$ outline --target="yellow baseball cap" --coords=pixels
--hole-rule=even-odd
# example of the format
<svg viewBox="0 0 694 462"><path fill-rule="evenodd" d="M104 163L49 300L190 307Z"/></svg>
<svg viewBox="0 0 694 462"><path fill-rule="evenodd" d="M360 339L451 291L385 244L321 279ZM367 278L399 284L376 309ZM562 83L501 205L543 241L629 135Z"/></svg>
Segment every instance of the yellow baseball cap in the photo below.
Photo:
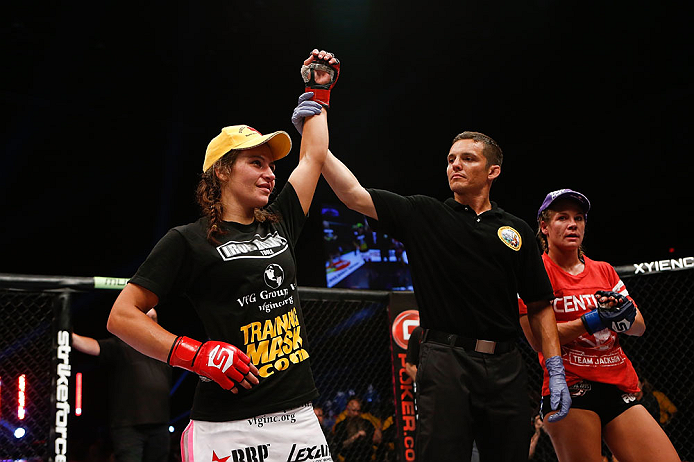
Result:
<svg viewBox="0 0 694 462"><path fill-rule="evenodd" d="M228 152L234 150L250 149L261 145L267 143L271 150L275 161L284 157L290 152L292 144L290 136L284 131L277 131L263 136L259 131L247 125L236 125L232 126L224 127L219 135L212 139L208 145L203 166L203 172L206 172L214 163Z"/></svg>

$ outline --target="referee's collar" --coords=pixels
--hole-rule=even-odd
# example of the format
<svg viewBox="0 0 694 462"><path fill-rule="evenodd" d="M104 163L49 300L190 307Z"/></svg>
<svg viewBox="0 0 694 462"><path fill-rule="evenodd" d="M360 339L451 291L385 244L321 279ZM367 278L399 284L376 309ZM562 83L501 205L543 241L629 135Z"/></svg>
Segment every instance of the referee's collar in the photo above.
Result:
<svg viewBox="0 0 694 462"><path fill-rule="evenodd" d="M451 208L456 211L465 212L478 216L472 207L466 204L462 204L458 202L453 198L449 197L444 203ZM494 201L490 201L491 205L491 209L481 213L480 215L484 215L490 213L495 215L499 215L503 214L503 210Z"/></svg>

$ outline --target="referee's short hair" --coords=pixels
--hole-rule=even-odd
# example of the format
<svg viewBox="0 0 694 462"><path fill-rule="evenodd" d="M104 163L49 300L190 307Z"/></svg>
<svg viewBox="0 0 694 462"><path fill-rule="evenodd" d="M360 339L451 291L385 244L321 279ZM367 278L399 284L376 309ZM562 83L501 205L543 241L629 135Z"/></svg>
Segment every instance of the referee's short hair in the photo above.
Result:
<svg viewBox="0 0 694 462"><path fill-rule="evenodd" d="M465 131L457 135L456 135L452 142L453 145L458 141L466 139L470 139L474 141L484 143L483 151L482 151L487 161L487 167L494 165L501 165L503 161L503 153L500 147L496 141L483 133L470 131Z"/></svg>

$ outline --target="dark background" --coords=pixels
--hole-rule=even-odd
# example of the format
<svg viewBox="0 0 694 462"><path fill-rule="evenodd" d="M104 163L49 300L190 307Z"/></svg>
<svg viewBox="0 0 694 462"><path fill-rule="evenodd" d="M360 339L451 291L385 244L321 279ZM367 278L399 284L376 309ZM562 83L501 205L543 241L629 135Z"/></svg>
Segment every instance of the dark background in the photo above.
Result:
<svg viewBox="0 0 694 462"><path fill-rule="evenodd" d="M444 162L453 137L462 130L479 130L495 138L506 152L502 175L490 194L500 206L533 224L536 211L547 191L567 187L583 191L593 203L586 241L588 255L618 265L690 254L691 155L687 136L692 120L691 36L683 12L659 2L611 2L607 4L549 0L432 2L347 0L282 2L255 0L244 2L15 2L0 14L3 116L0 173L0 273L130 277L157 241L170 227L196 220L198 213L193 196L207 143L226 125L246 123L263 132L285 129L293 137L295 148L277 168L280 187L296 164L300 139L289 119L303 86L298 67L314 46L334 51L344 64L330 109L331 149L345 161L365 186L389 189L404 194L423 193L442 199L450 196ZM322 179L309 222L302 236L299 252L300 285L325 286L320 241L320 204L338 201Z"/></svg>

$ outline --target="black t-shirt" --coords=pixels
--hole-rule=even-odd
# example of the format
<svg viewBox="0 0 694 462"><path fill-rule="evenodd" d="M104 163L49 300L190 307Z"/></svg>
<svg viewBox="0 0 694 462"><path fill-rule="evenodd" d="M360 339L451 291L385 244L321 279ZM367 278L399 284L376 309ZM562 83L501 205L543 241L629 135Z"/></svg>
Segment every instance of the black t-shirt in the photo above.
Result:
<svg viewBox="0 0 694 462"><path fill-rule="evenodd" d="M230 343L245 352L259 369L261 383L249 390L239 387L239 394L234 394L221 388L216 382L198 382L190 418L195 420L218 421L237 420L299 406L318 396L308 360L305 326L298 297L294 247L306 218L294 188L288 182L268 209L282 218L277 222L257 222L247 225L230 222L222 224L226 233L219 238L221 245L211 245L206 238L206 219L170 230L158 243L131 281L153 292L162 300L175 295L184 295L189 299L201 320L209 339Z"/></svg>
<svg viewBox="0 0 694 462"><path fill-rule="evenodd" d="M500 341L516 339L519 330L517 296L529 301L551 300L553 296L552 288L544 268L533 232L524 221L504 211L492 201L492 209L477 216L473 209L450 198L443 202L430 197L419 195L405 197L387 191L370 189L369 192L373 200L379 219L374 226L405 244L410 263L415 296L419 307L422 328L429 328L473 338Z"/></svg>
<svg viewBox="0 0 694 462"><path fill-rule="evenodd" d="M117 338L97 340L100 346L99 363L108 370L109 418L111 427L119 427L146 424L167 424L169 420L169 394L171 386L171 366L142 354Z"/></svg>

